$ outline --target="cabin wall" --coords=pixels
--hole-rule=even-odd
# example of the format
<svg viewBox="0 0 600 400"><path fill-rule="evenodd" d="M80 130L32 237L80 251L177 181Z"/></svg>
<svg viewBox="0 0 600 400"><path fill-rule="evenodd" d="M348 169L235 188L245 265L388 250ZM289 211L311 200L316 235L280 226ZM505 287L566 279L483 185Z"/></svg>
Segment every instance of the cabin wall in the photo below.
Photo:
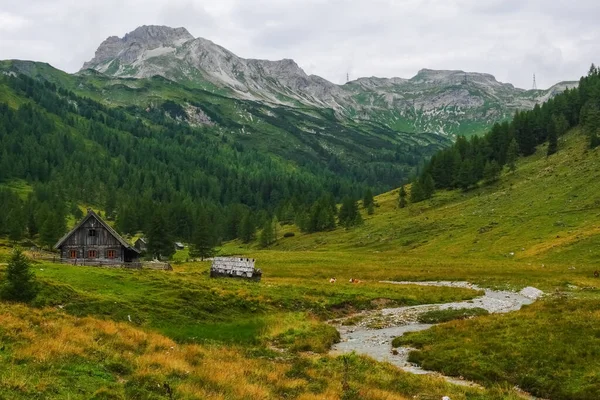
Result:
<svg viewBox="0 0 600 400"><path fill-rule="evenodd" d="M124 249L121 243L99 222L94 218L90 218L81 226L65 241L61 247L61 258L66 259L71 259L71 251L77 251L77 259L86 259L104 262L114 262L116 263L124 261ZM96 251L96 257L90 257L89 251ZM114 251L114 257L109 259L109 251ZM89 234L91 230L95 231L94 235Z"/></svg>

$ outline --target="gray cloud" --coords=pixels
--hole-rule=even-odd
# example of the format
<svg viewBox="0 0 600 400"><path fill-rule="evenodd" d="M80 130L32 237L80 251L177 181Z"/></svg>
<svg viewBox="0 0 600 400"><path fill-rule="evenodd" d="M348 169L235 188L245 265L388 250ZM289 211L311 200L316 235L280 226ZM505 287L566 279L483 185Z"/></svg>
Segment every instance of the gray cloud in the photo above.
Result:
<svg viewBox="0 0 600 400"><path fill-rule="evenodd" d="M205 37L243 57L272 59L293 58L309 73L316 74L337 83L342 82L348 72L353 79L361 76L412 77L420 68L453 69L491 73L501 80L529 89L535 72L539 87L547 87L559 81L577 79L586 72L591 63L600 61L600 27L597 23L600 12L600 3L595 0L492 0L483 2L478 0L142 0L28 0L20 2L0 0L0 59L14 58L44 61L69 72L77 71L83 63L92 57L98 45L109 35L121 36L143 24L163 24L175 27L184 26L195 36Z"/></svg>

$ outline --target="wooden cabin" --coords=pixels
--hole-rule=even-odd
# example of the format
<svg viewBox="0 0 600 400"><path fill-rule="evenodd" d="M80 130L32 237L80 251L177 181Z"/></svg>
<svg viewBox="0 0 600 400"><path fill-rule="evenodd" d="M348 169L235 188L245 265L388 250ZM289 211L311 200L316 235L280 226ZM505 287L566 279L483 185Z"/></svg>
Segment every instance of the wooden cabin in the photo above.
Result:
<svg viewBox="0 0 600 400"><path fill-rule="evenodd" d="M119 265L131 267L140 267L139 259L140 251L134 247L125 240L93 211L88 209L87 215L69 232L61 238L55 246L55 249L60 250L60 257L63 262L81 265L100 265L115 266Z"/></svg>

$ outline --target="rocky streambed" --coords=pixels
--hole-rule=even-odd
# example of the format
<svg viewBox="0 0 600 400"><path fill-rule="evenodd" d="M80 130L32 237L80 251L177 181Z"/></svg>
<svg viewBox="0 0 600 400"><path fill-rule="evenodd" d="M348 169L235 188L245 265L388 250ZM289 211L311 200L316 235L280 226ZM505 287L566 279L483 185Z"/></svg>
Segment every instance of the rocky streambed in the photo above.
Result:
<svg viewBox="0 0 600 400"><path fill-rule="evenodd" d="M519 292L493 290L480 288L476 285L465 282L435 281L429 282L399 282L387 281L383 283L402 285L412 285L439 286L465 288L485 291L484 295L467 301L392 308L363 312L344 319L332 322L340 333L341 341L332 348L333 355L354 352L367 355L379 361L389 362L405 371L417 374L429 374L441 376L452 383L473 386L477 384L455 378L443 376L436 372L428 371L408 362L408 354L413 349L401 347L392 350L392 340L404 333L425 330L434 325L418 323L418 316L431 310L464 309L482 308L491 313L504 313L518 310L524 305L529 305L543 295L542 291L532 287L527 287Z"/></svg>

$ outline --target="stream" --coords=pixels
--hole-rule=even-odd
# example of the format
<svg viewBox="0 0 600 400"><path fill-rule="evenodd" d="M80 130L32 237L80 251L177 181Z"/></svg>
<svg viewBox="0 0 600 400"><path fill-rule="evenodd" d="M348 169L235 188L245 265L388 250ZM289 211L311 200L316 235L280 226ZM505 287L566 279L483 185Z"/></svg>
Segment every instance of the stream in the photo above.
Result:
<svg viewBox="0 0 600 400"><path fill-rule="evenodd" d="M381 283L402 285L442 286L447 287L465 288L484 291L485 295L466 301L380 309L362 312L343 319L330 322L339 330L341 341L332 347L331 354L336 355L353 352L369 356L379 361L388 362L407 372L418 374L428 374L441 377L452 383L466 386L479 387L476 383L452 377L444 376L437 372L424 370L418 366L408 362L408 354L414 349L403 347L392 349L392 343L393 339L406 333L425 330L435 325L419 323L418 316L423 313L434 310L483 308L490 313L504 313L518 310L524 305L531 304L544 294L541 290L528 286L519 292L505 291L499 291L481 288L476 285L466 282L437 281L425 282L403 282L385 281ZM358 321L353 325L343 325L344 321L351 319Z"/></svg>

